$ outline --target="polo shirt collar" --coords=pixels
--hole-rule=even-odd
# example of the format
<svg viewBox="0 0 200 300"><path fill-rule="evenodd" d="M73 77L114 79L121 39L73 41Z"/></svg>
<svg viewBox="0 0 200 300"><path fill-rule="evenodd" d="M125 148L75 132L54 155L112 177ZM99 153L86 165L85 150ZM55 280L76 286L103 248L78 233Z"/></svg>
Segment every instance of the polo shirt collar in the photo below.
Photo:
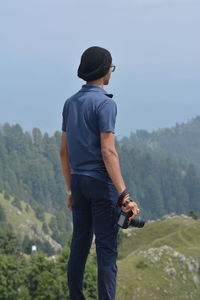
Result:
<svg viewBox="0 0 200 300"><path fill-rule="evenodd" d="M100 92L111 98L113 97L113 94L109 94L102 88L97 85L93 84L87 84L83 85L80 91L81 92Z"/></svg>

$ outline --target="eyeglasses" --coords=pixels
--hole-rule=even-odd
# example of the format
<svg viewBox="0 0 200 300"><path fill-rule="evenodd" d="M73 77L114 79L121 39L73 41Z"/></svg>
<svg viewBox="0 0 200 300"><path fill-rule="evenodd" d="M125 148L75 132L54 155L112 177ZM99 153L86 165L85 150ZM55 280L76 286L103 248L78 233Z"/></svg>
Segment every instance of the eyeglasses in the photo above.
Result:
<svg viewBox="0 0 200 300"><path fill-rule="evenodd" d="M114 72L116 68L116 66L115 65L111 65L110 69L111 67L111 72Z"/></svg>

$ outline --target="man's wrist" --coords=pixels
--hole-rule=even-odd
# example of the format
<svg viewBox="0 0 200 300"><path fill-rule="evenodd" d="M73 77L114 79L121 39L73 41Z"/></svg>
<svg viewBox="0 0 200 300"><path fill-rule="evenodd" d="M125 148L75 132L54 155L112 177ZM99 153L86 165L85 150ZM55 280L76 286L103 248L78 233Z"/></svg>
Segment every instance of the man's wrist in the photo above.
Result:
<svg viewBox="0 0 200 300"><path fill-rule="evenodd" d="M125 189L126 191L126 186L123 186L119 189L118 190L119 195L123 193L124 191Z"/></svg>
<svg viewBox="0 0 200 300"><path fill-rule="evenodd" d="M71 196L72 193L71 190L67 190L66 193L67 196Z"/></svg>
<svg viewBox="0 0 200 300"><path fill-rule="evenodd" d="M126 188L119 194L118 201L118 206L120 206L121 207L124 203L124 201L123 201L126 196L130 194L129 193L127 189Z"/></svg>

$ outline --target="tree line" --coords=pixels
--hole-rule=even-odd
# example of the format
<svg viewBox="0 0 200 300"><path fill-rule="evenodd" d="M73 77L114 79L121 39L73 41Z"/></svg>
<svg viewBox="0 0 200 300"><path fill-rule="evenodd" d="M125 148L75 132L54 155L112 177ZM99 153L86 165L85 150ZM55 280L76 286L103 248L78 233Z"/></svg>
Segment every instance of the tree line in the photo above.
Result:
<svg viewBox="0 0 200 300"><path fill-rule="evenodd" d="M70 222L70 215L66 212L65 203L65 187L61 169L59 156L60 136L60 132L55 132L54 136L50 136L46 133L42 134L38 128L34 128L31 134L23 131L19 124L11 126L7 123L1 126L0 131L0 190L5 191L19 199L30 203L37 213L42 216L43 211L51 212L55 214L55 221L53 225L55 236L61 241L62 232L59 239L59 232L71 231ZM155 219L169 212L186 213L191 210L200 211L200 177L196 166L190 163L186 164L184 160L171 156L167 156L161 153L154 153L146 148L142 149L136 145L132 144L131 141L123 140L116 140L116 144L119 154L122 172L128 188L133 196L139 203L142 210L142 214L149 219Z"/></svg>
<svg viewBox="0 0 200 300"><path fill-rule="evenodd" d="M161 154L166 157L172 156L182 160L185 164L189 165L190 163L195 165L199 168L197 170L200 175L200 173L200 116L196 116L196 117L192 119L185 123L180 124L176 123L176 125L170 128L160 128L149 133L147 130L136 130L136 132L132 132L129 137L125 137L121 139L121 143L126 144L130 148L136 147L142 151L150 152L152 154Z"/></svg>
<svg viewBox="0 0 200 300"><path fill-rule="evenodd" d="M34 252L30 255L26 255L21 251L21 247L15 234L9 226L1 226L0 229L0 300L69 300L69 293L67 285L67 278L66 269L69 256L69 248L67 245L60 254L55 257L47 257L43 252ZM96 260L95 256L90 256L86 266L86 270L84 280L84 292L87 300L96 299L97 291L96 278L97 280L96 264Z"/></svg>

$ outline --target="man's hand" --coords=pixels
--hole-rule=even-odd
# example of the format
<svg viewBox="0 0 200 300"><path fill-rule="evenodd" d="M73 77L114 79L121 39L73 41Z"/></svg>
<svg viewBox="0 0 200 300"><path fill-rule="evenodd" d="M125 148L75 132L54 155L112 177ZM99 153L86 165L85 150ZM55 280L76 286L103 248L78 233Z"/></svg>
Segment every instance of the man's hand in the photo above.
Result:
<svg viewBox="0 0 200 300"><path fill-rule="evenodd" d="M66 202L66 206L67 208L71 213L72 209L72 195L67 195Z"/></svg>
<svg viewBox="0 0 200 300"><path fill-rule="evenodd" d="M137 203L133 201L129 202L128 205L127 203L125 207L123 206L122 205L122 210L125 212L127 212L131 210L132 210L133 214L129 219L129 220L133 220L139 213L139 209ZM128 194L124 197L123 202L123 203L127 200L131 199L130 198L129 194Z"/></svg>

